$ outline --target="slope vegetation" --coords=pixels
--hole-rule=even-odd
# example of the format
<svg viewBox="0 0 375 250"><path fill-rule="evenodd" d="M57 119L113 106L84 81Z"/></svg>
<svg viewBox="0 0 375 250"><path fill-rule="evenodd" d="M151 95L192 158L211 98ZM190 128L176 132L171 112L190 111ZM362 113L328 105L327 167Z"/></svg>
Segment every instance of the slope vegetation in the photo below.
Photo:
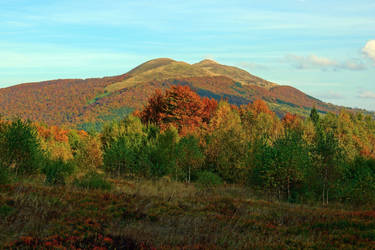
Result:
<svg viewBox="0 0 375 250"><path fill-rule="evenodd" d="M194 65L207 70L208 71L218 75L226 76L234 80L235 81L245 85L255 85L267 88L269 88L277 85L277 84L270 82L250 74L246 71L236 67L224 65L218 63L212 60L210 60L206 59Z"/></svg>
<svg viewBox="0 0 375 250"><path fill-rule="evenodd" d="M204 60L195 64L190 64L166 58L161 58L145 62L127 73L119 76L87 79L68 79L22 84L6 88L0 89L0 114L10 118L16 116L43 122L52 125L65 125L73 126L90 123L98 123L115 118L120 118L135 109L141 108L149 96L157 89L164 89L175 84L189 85L202 96L209 96L218 99L226 99L230 102L237 105L246 104L257 99L262 99L268 102L274 111L281 116L289 111L303 115L307 115L310 109L315 106L320 112L338 112L341 107L325 103L305 94L297 89L287 86L281 86L252 75L244 70L230 66L222 65L211 60Z"/></svg>

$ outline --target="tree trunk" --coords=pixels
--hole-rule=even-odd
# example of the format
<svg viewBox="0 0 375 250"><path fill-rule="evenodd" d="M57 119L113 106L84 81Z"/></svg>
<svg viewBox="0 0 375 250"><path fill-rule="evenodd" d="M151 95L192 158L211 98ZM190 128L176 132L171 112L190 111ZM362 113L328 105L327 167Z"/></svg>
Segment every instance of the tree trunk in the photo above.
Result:
<svg viewBox="0 0 375 250"><path fill-rule="evenodd" d="M120 168L121 164L119 162L118 167L118 178L120 178Z"/></svg>
<svg viewBox="0 0 375 250"><path fill-rule="evenodd" d="M288 174L288 201L290 201L290 178Z"/></svg>
<svg viewBox="0 0 375 250"><path fill-rule="evenodd" d="M328 166L325 166L324 173L324 178L323 182L324 180L323 191L323 205L327 205L328 203Z"/></svg>
<svg viewBox="0 0 375 250"><path fill-rule="evenodd" d="M189 165L189 170L188 179L188 183L190 183L191 177L191 168Z"/></svg>

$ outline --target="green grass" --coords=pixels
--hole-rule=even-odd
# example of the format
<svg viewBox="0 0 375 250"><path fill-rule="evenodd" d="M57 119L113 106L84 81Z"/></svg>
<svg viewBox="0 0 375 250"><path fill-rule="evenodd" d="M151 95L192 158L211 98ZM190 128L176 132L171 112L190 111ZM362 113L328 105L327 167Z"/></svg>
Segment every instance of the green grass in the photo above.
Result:
<svg viewBox="0 0 375 250"><path fill-rule="evenodd" d="M105 97L111 94L110 92L103 92L105 93L99 94L94 98L88 101L87 104L90 105L94 103L100 99Z"/></svg>
<svg viewBox="0 0 375 250"><path fill-rule="evenodd" d="M98 247L113 249L135 248L152 249L300 249L306 248L317 249L369 249L375 245L375 211L353 211L337 207L325 208L291 204L259 199L250 189L229 185L223 185L208 189L196 188L194 184L175 183L166 179L158 181L129 181L108 179L113 185L113 189L109 191L80 189L68 184L64 187L51 187L43 185L41 180L36 180L0 186L0 248L7 246L13 248L53 248L64 247L69 249L80 248L84 249Z"/></svg>

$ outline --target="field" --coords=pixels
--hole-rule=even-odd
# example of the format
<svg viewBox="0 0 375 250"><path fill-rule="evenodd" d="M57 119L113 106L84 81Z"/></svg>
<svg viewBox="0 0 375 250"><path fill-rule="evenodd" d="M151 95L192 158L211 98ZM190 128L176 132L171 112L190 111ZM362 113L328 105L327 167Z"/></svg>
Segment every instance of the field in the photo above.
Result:
<svg viewBox="0 0 375 250"><path fill-rule="evenodd" d="M44 248L73 249L77 248L92 249L210 249L331 249L335 248L346 249L370 249L375 247L375 212L365 208L345 208L338 204L331 204L327 207L321 207L317 204L308 206L275 201L257 195L252 190L234 185L222 185L215 187L204 187L188 184L172 182L167 179L161 179L157 181L145 180L109 180L112 184L112 191L92 190L79 188L70 184L54 187L46 186L41 179L36 178L31 181L26 179L6 185L0 185L0 247L14 249Z"/></svg>

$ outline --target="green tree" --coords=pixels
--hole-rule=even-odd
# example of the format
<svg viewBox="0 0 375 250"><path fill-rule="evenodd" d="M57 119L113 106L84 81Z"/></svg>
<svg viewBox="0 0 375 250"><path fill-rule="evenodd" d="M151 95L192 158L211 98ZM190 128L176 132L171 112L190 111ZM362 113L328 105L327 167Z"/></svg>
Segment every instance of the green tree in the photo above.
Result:
<svg viewBox="0 0 375 250"><path fill-rule="evenodd" d="M317 174L318 180L320 184L322 192L322 201L323 205L328 204L329 200L329 193L330 189L335 187L340 176L342 170L340 167L342 166L343 156L341 148L339 147L339 143L333 132L329 130L325 132L319 125L317 129L316 140L312 149L313 163L315 167L315 173Z"/></svg>
<svg viewBox="0 0 375 250"><path fill-rule="evenodd" d="M115 173L119 176L122 174L130 174L145 175L149 172L150 166L148 157L150 148L151 148L149 140L155 140L154 137L159 132L155 130L153 126L147 127L143 125L138 117L130 115L122 121L110 123L105 126L101 135L103 154L103 161L105 169L111 173Z"/></svg>
<svg viewBox="0 0 375 250"><path fill-rule="evenodd" d="M344 201L352 203L359 205L366 204L375 204L375 159L366 159L363 157L358 156L355 160L349 163L344 170L343 177L340 184L342 193L341 197Z"/></svg>
<svg viewBox="0 0 375 250"><path fill-rule="evenodd" d="M204 161L204 155L199 145L199 139L192 135L190 135L182 138L179 142L177 146L177 162L178 168L182 170L185 180L190 183L191 179L192 172L194 172L200 169Z"/></svg>
<svg viewBox="0 0 375 250"><path fill-rule="evenodd" d="M285 134L277 139L273 144L269 143L267 138L258 138L252 146L252 157L249 158L254 165L251 172L250 181L271 193L276 195L280 200L284 193L288 200L292 200L292 196L296 194L298 186L303 183L305 175L305 169L309 161L308 151L302 138L302 133L299 131L287 130Z"/></svg>
<svg viewBox="0 0 375 250"><path fill-rule="evenodd" d="M287 193L287 199L291 200L294 189L297 185L302 183L304 179L304 175L305 167L308 165L309 161L308 151L302 138L302 134L298 131L292 130L287 130L284 136L277 139L274 144L275 157L276 165L277 163L276 173L280 182L280 186L283 191Z"/></svg>
<svg viewBox="0 0 375 250"><path fill-rule="evenodd" d="M177 147L179 139L178 133L177 129L172 126L159 135L156 139L153 144L150 145L150 153L149 157L151 164L151 172L152 176L161 177L169 174L177 180L180 175L180 170L177 165L177 159L180 155L177 155Z"/></svg>
<svg viewBox="0 0 375 250"><path fill-rule="evenodd" d="M319 115L315 107L314 106L310 113L310 117L311 121L313 121L314 124L317 125L320 119Z"/></svg>
<svg viewBox="0 0 375 250"><path fill-rule="evenodd" d="M273 147L269 143L269 139L265 136L256 138L251 144L248 160L248 164L251 166L249 176L249 184L259 187L263 190L270 194L275 195L281 196L280 182L278 178L277 171L278 164L275 160L276 153Z"/></svg>
<svg viewBox="0 0 375 250"><path fill-rule="evenodd" d="M15 170L16 175L31 174L36 172L40 169L44 162L45 157L43 152L41 148L36 129L29 121L24 121L19 118L8 125L3 133L0 147L2 152L1 159L4 165Z"/></svg>
<svg viewBox="0 0 375 250"><path fill-rule="evenodd" d="M103 157L104 166L106 170L112 173L117 173L118 178L123 174L138 174L138 161L139 152L143 144L143 139L141 135L135 136L123 135L114 140L104 152Z"/></svg>

